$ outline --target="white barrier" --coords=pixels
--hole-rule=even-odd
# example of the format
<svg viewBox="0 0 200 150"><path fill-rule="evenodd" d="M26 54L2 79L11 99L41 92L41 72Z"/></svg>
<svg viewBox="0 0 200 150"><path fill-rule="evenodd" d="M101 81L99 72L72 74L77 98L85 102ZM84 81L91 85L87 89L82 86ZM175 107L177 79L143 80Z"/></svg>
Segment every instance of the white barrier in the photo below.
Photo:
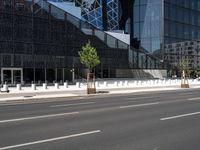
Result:
<svg viewBox="0 0 200 150"><path fill-rule="evenodd" d="M97 88L108 88L106 87L115 88L123 88L130 87L134 88L141 87L139 88L144 87L169 86L177 86L181 85L181 80L179 79L158 79L155 80L151 79L149 80L120 80L102 81L96 81L95 84ZM70 88L68 89L84 89L84 87L85 83L80 82L76 82L76 85L72 85L68 87L68 82L64 82L64 87L60 88L58 83L55 83L55 85L47 88L47 84L45 83L42 84L42 87L37 87L36 84L31 84L31 87L23 87L23 91L30 90L34 91L37 90L54 90ZM12 90L16 90L16 92L21 91L22 89L21 84L17 84L15 88L10 88L8 87L5 83L1 89L2 93L3 91L5 92L9 91L10 89ZM189 83L191 86L194 85L200 85L200 80L188 79ZM7 89L9 88L9 90Z"/></svg>

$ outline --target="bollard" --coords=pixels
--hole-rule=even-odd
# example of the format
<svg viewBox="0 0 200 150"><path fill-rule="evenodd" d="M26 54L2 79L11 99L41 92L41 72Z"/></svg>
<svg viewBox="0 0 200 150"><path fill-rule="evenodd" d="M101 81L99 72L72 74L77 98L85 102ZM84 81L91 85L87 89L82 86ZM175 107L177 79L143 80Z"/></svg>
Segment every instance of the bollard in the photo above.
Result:
<svg viewBox="0 0 200 150"><path fill-rule="evenodd" d="M107 87L108 86L106 81L104 81L104 87Z"/></svg>
<svg viewBox="0 0 200 150"><path fill-rule="evenodd" d="M66 82L68 81L64 82L64 88L68 88L68 82Z"/></svg>
<svg viewBox="0 0 200 150"><path fill-rule="evenodd" d="M55 83L54 87L55 85L55 89L59 89L59 84L57 83Z"/></svg>
<svg viewBox="0 0 200 150"><path fill-rule="evenodd" d="M128 85L128 81L124 81L124 84L123 84L126 88Z"/></svg>
<svg viewBox="0 0 200 150"><path fill-rule="evenodd" d="M116 80L114 83L115 88L116 87L118 87L118 82Z"/></svg>
<svg viewBox="0 0 200 150"><path fill-rule="evenodd" d="M123 82L121 81L119 81L118 84L121 88L123 86Z"/></svg>
<svg viewBox="0 0 200 150"><path fill-rule="evenodd" d="M20 92L21 88L21 84L17 84L16 86L18 91L19 90Z"/></svg>
<svg viewBox="0 0 200 150"><path fill-rule="evenodd" d="M6 84L4 84L2 90L1 91L5 92L9 92L8 85Z"/></svg>
<svg viewBox="0 0 200 150"><path fill-rule="evenodd" d="M80 88L80 82L76 82L76 87L79 88Z"/></svg>
<svg viewBox="0 0 200 150"><path fill-rule="evenodd" d="M46 90L47 88L47 83L43 83L43 90Z"/></svg>
<svg viewBox="0 0 200 150"><path fill-rule="evenodd" d="M32 84L31 86L32 90L36 90L36 84Z"/></svg>
<svg viewBox="0 0 200 150"><path fill-rule="evenodd" d="M97 80L95 83L96 88L97 87L99 87L99 82Z"/></svg>

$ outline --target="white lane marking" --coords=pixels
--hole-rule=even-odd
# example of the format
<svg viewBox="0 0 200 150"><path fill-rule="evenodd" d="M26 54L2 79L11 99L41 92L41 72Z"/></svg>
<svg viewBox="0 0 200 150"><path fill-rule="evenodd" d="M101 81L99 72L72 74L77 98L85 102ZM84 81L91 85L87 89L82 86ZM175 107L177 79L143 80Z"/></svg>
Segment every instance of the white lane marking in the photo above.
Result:
<svg viewBox="0 0 200 150"><path fill-rule="evenodd" d="M95 104L97 102L89 102L85 103L79 103L69 104L57 105L53 105L49 107L64 107L73 106L84 105Z"/></svg>
<svg viewBox="0 0 200 150"><path fill-rule="evenodd" d="M195 101L200 100L200 97L195 97L197 98L189 98L188 101Z"/></svg>
<svg viewBox="0 0 200 150"><path fill-rule="evenodd" d="M139 107L145 106L158 105L160 103L158 102L153 102L155 103L150 103L140 104L132 105L122 106L120 107L121 109L126 108Z"/></svg>
<svg viewBox="0 0 200 150"><path fill-rule="evenodd" d="M157 98L155 97L134 97L130 98L124 98L127 100L136 100L139 99L137 100L142 99L148 99Z"/></svg>
<svg viewBox="0 0 200 150"><path fill-rule="evenodd" d="M100 131L102 130L97 130L93 131L87 132L76 134L65 136L54 138L48 139L37 141L27 143L15 145L3 147L0 148L0 150L4 150L16 148L27 146L38 144L50 142L55 141L66 139L71 138L82 136L87 135L98 133L102 132Z"/></svg>
<svg viewBox="0 0 200 150"><path fill-rule="evenodd" d="M190 116L196 115L200 114L200 112L193 112L195 113L191 113L180 115L174 116L162 118L159 120L163 121L173 119L185 117Z"/></svg>
<svg viewBox="0 0 200 150"><path fill-rule="evenodd" d="M178 95L189 95L200 94L197 92L189 93L185 92L187 93L178 93Z"/></svg>
<svg viewBox="0 0 200 150"><path fill-rule="evenodd" d="M45 118L56 117L68 115L72 115L80 113L78 112L68 112L70 113L66 113L54 114L48 115L36 116L32 117L20 118L14 119L4 120L0 120L0 123L4 123L15 122L28 120L39 119Z"/></svg>

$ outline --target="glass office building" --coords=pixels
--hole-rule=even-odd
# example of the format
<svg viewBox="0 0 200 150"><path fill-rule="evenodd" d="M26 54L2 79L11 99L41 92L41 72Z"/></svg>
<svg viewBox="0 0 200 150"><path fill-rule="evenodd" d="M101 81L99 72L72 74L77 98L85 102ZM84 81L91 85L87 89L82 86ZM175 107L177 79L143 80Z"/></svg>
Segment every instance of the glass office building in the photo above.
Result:
<svg viewBox="0 0 200 150"><path fill-rule="evenodd" d="M103 78L118 77L117 74L128 77L128 70L131 76L134 69L162 69L161 61L151 54L158 51L158 44L160 39L159 32L155 30L154 33L148 34L144 33L141 28L139 32L142 36L138 37L142 40L143 38L147 41L152 38L149 42L156 41L150 46L145 42L140 42L144 45L137 49L104 31L104 29L113 30L118 29L125 29L127 22L131 25L129 13L131 9L126 9L126 7L131 8L132 5L129 5L134 1L102 0L77 0L76 2L77 7L83 7L84 5L85 12L82 12L83 17L85 15L85 21L76 17L52 4L47 0L0 0L0 68L1 82L15 83L20 82L30 83L32 82L41 83L46 81L51 82L59 82L72 79L73 73L75 74L76 78L83 78L84 67L79 60L78 52L83 45L90 39L92 45L96 48L102 63L95 68L96 77ZM155 27L155 24L160 22L158 18L145 21L146 17L138 22L140 26L145 25L145 31L148 30L149 21L153 21L151 28ZM90 21L86 18L90 16L94 17L96 25L103 25L103 29L97 27ZM136 2L133 4L137 6L141 9L142 5L136 5ZM156 4L157 8L160 3ZM98 14L102 17L99 18L97 14ZM147 5L152 7L155 5ZM124 74L123 70L126 70Z"/></svg>
<svg viewBox="0 0 200 150"><path fill-rule="evenodd" d="M167 62L167 58L165 53L165 44L170 44L185 41L191 41L200 39L200 0L135 0L132 7L131 16L131 38L140 40L140 48L143 49L159 58L162 62L163 61Z"/></svg>
<svg viewBox="0 0 200 150"><path fill-rule="evenodd" d="M81 12L80 13L81 19L98 28L104 30L118 30L119 28L119 19L120 15L119 6L119 0L47 0L50 2L58 3L62 3L63 6L62 7L69 5L80 8ZM67 11L72 14L78 13L76 12L77 10L76 9L72 9Z"/></svg>
<svg viewBox="0 0 200 150"><path fill-rule="evenodd" d="M133 34L134 38L138 38L141 42L140 44L141 48L145 49L146 50L150 53L154 53L156 51L160 49L160 46L162 42L162 1L160 0L135 0L133 10L133 23L134 25L133 30Z"/></svg>
<svg viewBox="0 0 200 150"><path fill-rule="evenodd" d="M128 68L128 45L107 34L104 32L95 28L86 22L84 22L77 18L52 5L46 1L40 0L0 0L0 58L1 78L1 82L15 83L20 82L30 83L32 82L41 83L46 81L51 82L58 82L72 79L73 70L75 70L76 79L82 77L81 70L85 68L80 63L78 55L78 52L84 44L90 40L92 45L96 47L98 54L101 59L101 64L96 69L97 77L115 77L115 74L113 70L118 69Z"/></svg>

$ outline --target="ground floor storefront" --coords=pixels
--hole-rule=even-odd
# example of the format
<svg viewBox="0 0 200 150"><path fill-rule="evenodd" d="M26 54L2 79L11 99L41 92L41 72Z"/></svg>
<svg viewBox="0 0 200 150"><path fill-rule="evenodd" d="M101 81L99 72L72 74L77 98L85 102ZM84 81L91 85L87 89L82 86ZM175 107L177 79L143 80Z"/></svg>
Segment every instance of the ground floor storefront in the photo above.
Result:
<svg viewBox="0 0 200 150"><path fill-rule="evenodd" d="M45 82L48 83L53 83L57 82L58 83L62 83L66 81L74 83L73 82L76 80L86 80L86 76L88 71L87 69L73 68L15 68L10 67L8 68L1 68L0 76L1 82L1 83L14 85L18 83L25 84L30 84L32 83L41 84ZM109 69L105 68L107 69L98 69L94 70L96 78L112 78L116 77L115 72L117 72L113 69Z"/></svg>
<svg viewBox="0 0 200 150"><path fill-rule="evenodd" d="M1 68L0 69L0 75L1 83L6 84L4 83L11 85L16 85L17 83L21 83L22 85L27 84L36 83L34 84L51 83L58 83L62 84L67 81L73 83L77 81L86 82L86 79L88 71L87 69L79 68L19 68L11 67L5 68L7 67ZM97 80L103 78L134 78L138 79L143 78L143 79L148 78L160 78L167 77L167 70L149 69L120 69L103 68L99 69L96 69L92 71L95 73L95 77Z"/></svg>

